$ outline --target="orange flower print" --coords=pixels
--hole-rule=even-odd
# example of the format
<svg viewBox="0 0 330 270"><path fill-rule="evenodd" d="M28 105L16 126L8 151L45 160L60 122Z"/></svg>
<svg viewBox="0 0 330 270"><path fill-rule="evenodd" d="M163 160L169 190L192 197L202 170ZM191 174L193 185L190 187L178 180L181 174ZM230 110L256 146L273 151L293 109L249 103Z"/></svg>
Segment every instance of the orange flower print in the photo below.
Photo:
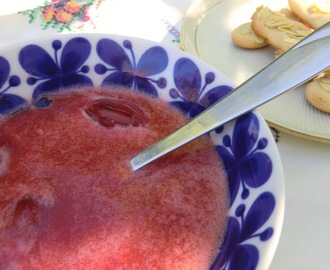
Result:
<svg viewBox="0 0 330 270"><path fill-rule="evenodd" d="M80 11L81 7L80 6L77 2L71 1L70 1L66 3L64 8L65 10L66 11L72 14L76 14Z"/></svg>
<svg viewBox="0 0 330 270"><path fill-rule="evenodd" d="M105 0L45 0L44 5L31 10L22 11L21 14L29 16L29 22L31 23L38 19L41 14L42 22L42 26L44 30L48 28L55 28L59 30L59 32L66 30L72 31L74 28L79 29L83 27L87 22L92 23L89 14L88 9L93 5L98 6Z"/></svg>
<svg viewBox="0 0 330 270"><path fill-rule="evenodd" d="M56 9L54 7L48 6L43 10L43 14L42 14L44 19L46 22L50 22L53 18L54 14L56 13Z"/></svg>
<svg viewBox="0 0 330 270"><path fill-rule="evenodd" d="M70 22L72 18L72 14L69 13L63 10L58 10L54 17L55 20L60 23L66 24L70 23Z"/></svg>

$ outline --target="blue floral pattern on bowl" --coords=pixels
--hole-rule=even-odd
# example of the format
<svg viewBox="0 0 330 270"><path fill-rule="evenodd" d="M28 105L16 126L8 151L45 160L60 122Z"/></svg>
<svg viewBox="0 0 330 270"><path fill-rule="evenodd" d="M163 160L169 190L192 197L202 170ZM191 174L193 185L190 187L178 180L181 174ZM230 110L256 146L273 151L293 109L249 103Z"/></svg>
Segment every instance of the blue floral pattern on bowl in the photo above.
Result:
<svg viewBox="0 0 330 270"><path fill-rule="evenodd" d="M10 65L6 58L0 56L0 115L5 114L9 112L19 106L26 104L26 100L19 96L20 95L11 94L7 93L10 88L15 87L17 87L21 82L19 77L15 75L10 75ZM8 83L8 85L5 84Z"/></svg>
<svg viewBox="0 0 330 270"><path fill-rule="evenodd" d="M89 66L84 64L90 55L91 49L91 44L87 39L78 37L72 39L66 43L62 49L62 42L59 40L52 41L53 56L40 46L34 44L28 45L21 49L18 56L20 65L30 76L27 81L28 85L37 85L34 89L32 96L36 106L43 106L44 101L40 104L38 99L44 94L48 92L53 92L76 86L76 85L89 86L93 85L92 80L84 74L89 72ZM61 49L61 54L59 55Z"/></svg>
<svg viewBox="0 0 330 270"><path fill-rule="evenodd" d="M201 61L178 50L167 48L155 43L134 38L107 35L85 34L80 36L68 35L27 44L22 47L0 51L0 117L24 106L41 107L49 106L51 101L43 98L44 94L61 90L62 91L77 85L94 86L120 85L150 94L164 99L181 110L190 117L194 117L231 91L234 87L221 73ZM278 241L283 218L283 178L280 160L273 137L265 122L257 112L251 112L209 133L223 162L228 175L230 192L230 210L225 238L211 269L255 269L268 267Z"/></svg>
<svg viewBox="0 0 330 270"><path fill-rule="evenodd" d="M104 74L111 73L104 78L102 84L103 86L116 85L120 85L138 90L150 94L154 96L158 96L157 90L155 84L160 88L166 88L166 79L162 77L156 80L152 80L149 76L159 74L167 68L168 62L168 55L164 48L160 46L154 46L146 50L137 62L134 52L132 48L132 44L129 40L125 40L122 45L122 46L112 39L105 38L98 41L96 49L99 57L103 60L105 64L101 63L96 65L95 68L96 73L103 75ZM129 51L131 57L127 54L125 50Z"/></svg>

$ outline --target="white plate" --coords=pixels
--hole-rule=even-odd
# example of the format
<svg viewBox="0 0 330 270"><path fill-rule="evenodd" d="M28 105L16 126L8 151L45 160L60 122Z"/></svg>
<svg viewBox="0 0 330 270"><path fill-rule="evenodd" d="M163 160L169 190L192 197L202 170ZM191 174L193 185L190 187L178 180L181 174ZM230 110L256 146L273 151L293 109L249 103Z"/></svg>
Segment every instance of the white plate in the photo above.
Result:
<svg viewBox="0 0 330 270"><path fill-rule="evenodd" d="M250 21L253 13L258 6L263 5L275 10L287 7L287 0L280 0L276 1L266 0L195 0L188 9L185 15L182 25L182 45L184 50L192 54L197 56L220 70L227 76L237 85L242 83L274 59L274 51L271 47L255 50L246 50L236 47L231 40L231 31L241 24ZM330 142L330 115L322 112L314 108L306 101L304 91L304 85L269 102L258 109L269 124L273 126L293 134L320 141L326 142Z"/></svg>

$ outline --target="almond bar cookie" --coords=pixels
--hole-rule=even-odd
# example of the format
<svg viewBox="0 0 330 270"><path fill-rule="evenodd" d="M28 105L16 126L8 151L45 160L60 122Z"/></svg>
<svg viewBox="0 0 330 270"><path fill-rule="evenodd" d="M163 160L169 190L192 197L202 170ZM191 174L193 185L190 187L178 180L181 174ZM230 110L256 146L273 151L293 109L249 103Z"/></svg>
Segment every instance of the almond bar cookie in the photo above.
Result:
<svg viewBox="0 0 330 270"><path fill-rule="evenodd" d="M264 47L269 45L269 44L266 39L256 34L254 30L252 28L252 22L248 22L240 25L236 28L233 31L231 36L233 43L239 47L246 49L256 49Z"/></svg>
<svg viewBox="0 0 330 270"><path fill-rule="evenodd" d="M312 105L323 112L330 113L330 73L326 73L322 76L317 78L307 83L305 91L306 98L309 102Z"/></svg>
<svg viewBox="0 0 330 270"><path fill-rule="evenodd" d="M289 5L293 12L298 16L304 21L310 25L313 29L316 29L328 22L330 22L330 0L288 0Z"/></svg>
<svg viewBox="0 0 330 270"><path fill-rule="evenodd" d="M265 38L272 46L281 51L284 52L293 46L302 39L308 35L313 31L302 23L286 18L282 13L270 10L268 7L260 6L256 10L252 17L252 26L255 32L259 35Z"/></svg>

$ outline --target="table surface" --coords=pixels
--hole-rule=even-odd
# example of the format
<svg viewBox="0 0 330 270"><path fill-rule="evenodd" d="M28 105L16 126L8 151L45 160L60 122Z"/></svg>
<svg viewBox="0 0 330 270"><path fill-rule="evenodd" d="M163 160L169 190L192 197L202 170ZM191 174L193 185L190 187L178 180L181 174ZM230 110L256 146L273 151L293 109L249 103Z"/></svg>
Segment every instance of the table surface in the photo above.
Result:
<svg viewBox="0 0 330 270"><path fill-rule="evenodd" d="M328 269L330 264L329 250L330 246L330 144L313 141L298 137L279 131L278 149L282 160L285 179L285 214L282 232L278 247L270 269L300 269ZM120 34L140 37L159 42L180 48L180 31L183 15L193 0L142 0L138 1L126 0L109 0L79 1L79 3L94 2L88 12L88 17L78 19L65 28L60 24L46 25L42 23L40 16L41 9L36 9L46 5L46 0L17 1L18 5L6 5L7 0L0 0L1 7L0 16L0 47L33 37L67 33L72 32L92 32ZM27 8L30 12L24 12Z"/></svg>

